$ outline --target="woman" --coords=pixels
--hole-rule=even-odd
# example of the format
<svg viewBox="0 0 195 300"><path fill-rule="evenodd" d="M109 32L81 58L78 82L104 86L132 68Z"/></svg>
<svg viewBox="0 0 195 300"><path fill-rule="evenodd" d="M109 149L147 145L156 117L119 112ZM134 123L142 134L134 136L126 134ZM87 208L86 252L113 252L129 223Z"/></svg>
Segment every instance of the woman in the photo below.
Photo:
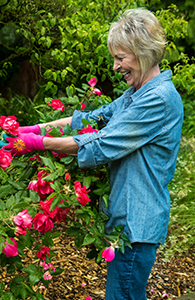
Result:
<svg viewBox="0 0 195 300"><path fill-rule="evenodd" d="M182 101L171 80L171 71L160 71L159 64L164 56L166 45L164 32L158 20L150 11L141 8L127 10L119 20L111 26L108 36L108 48L114 59L114 70L123 74L126 81L130 88L120 97L108 105L91 112L75 111L72 117L52 122L54 126L64 126L68 123L73 128L83 128L81 118L98 120L99 116L103 117L106 126L98 132L90 133L72 137L62 138L39 137L40 127L44 127L48 124L41 124L30 127L20 127L20 139L26 143L27 150L48 150L65 153L78 154L79 168L91 168L108 162L110 171L110 180L111 190L108 210L101 202L101 208L110 218L106 224L106 230L109 235L114 226L121 225L125 226L125 232L132 244L132 249L126 247L125 253L117 252L114 260L108 263L108 270L106 292L106 300L146 300L146 284L156 257L156 250L159 244L163 244L166 238L170 207L170 199L167 187L174 174L182 127L183 113ZM8 138L10 143L7 147L13 150L15 138ZM15 150L16 154L21 153Z"/></svg>

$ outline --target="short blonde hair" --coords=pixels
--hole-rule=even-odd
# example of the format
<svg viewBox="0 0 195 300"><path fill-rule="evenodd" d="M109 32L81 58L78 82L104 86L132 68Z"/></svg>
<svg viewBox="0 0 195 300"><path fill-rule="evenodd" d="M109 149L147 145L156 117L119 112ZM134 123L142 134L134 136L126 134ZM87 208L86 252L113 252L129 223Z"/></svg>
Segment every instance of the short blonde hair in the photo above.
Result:
<svg viewBox="0 0 195 300"><path fill-rule="evenodd" d="M119 17L118 21L112 24L108 34L108 38L107 42L109 51L113 57L117 52L117 48L121 48L124 52L133 52L135 55L140 66L142 74L143 75L152 67L160 63L163 58L165 51L166 47L166 43L165 34L163 29L158 19L154 15L153 13L146 9L142 8L138 8L134 9L130 9L125 11L121 17Z"/></svg>

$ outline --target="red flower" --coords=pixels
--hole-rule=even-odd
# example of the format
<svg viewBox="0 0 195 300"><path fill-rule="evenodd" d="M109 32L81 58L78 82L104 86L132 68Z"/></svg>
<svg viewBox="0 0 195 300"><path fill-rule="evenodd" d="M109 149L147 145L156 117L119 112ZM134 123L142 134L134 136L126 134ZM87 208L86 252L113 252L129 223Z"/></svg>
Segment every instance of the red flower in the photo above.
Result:
<svg viewBox="0 0 195 300"><path fill-rule="evenodd" d="M16 120L18 119L14 116L10 116L6 117L5 116L1 116L0 119L0 127L8 133L12 135L16 136L18 135L18 131L17 130L19 126L19 124Z"/></svg>
<svg viewBox="0 0 195 300"><path fill-rule="evenodd" d="M24 210L13 217L14 219L14 224L21 227L21 228L26 229L26 228L31 229L31 225L32 219L29 213L27 213L28 209L24 209Z"/></svg>
<svg viewBox="0 0 195 300"><path fill-rule="evenodd" d="M55 110L61 110L63 112L65 107L61 102L61 100L59 99L54 99L53 98L52 103L48 103L50 102L46 103L49 105L47 106L53 106L51 107Z"/></svg>
<svg viewBox="0 0 195 300"><path fill-rule="evenodd" d="M36 181L31 181L27 189L30 189L36 191L39 195L42 200L46 198L49 194L51 194L54 190L51 188L50 183L52 183L55 181L47 181L43 180L44 177L50 174L51 173L48 173L44 170L42 170L38 172L37 177L38 175L38 180Z"/></svg>
<svg viewBox="0 0 195 300"><path fill-rule="evenodd" d="M78 131L79 135L86 133L98 132L98 130L92 128L92 127L89 123L87 128L83 128L82 130Z"/></svg>
<svg viewBox="0 0 195 300"><path fill-rule="evenodd" d="M65 178L65 180L70 181L71 179L71 177L69 173L66 173Z"/></svg>
<svg viewBox="0 0 195 300"><path fill-rule="evenodd" d="M2 251L7 257L13 257L18 255L18 245L14 239L12 238L10 238L13 243L13 244L8 243L6 240L5 245L5 246Z"/></svg>
<svg viewBox="0 0 195 300"><path fill-rule="evenodd" d="M85 104L83 103L81 103L81 111L85 109Z"/></svg>
<svg viewBox="0 0 195 300"><path fill-rule="evenodd" d="M52 202L54 198L53 196L51 199L44 201L46 202L41 201L40 204L42 208L42 211L51 218L53 219L53 222L59 222L59 223L63 220L64 222L66 218L66 214L69 212L69 208L63 209L57 206L53 211L50 211L50 209ZM61 203L64 201L62 200L59 202Z"/></svg>
<svg viewBox="0 0 195 300"><path fill-rule="evenodd" d="M44 214L40 212L36 214L33 219L33 225L34 229L35 229L43 233L47 232L52 230L53 226L53 223L49 216Z"/></svg>
<svg viewBox="0 0 195 300"><path fill-rule="evenodd" d="M15 234L19 236L20 235L26 235L27 233L26 229L21 228L23 227L17 226L15 232Z"/></svg>
<svg viewBox="0 0 195 300"><path fill-rule="evenodd" d="M0 149L0 167L2 167L5 171L6 169L9 165L10 165L13 158L12 157L10 152L8 151L6 151L2 149Z"/></svg>
<svg viewBox="0 0 195 300"><path fill-rule="evenodd" d="M46 255L50 256L50 252L49 254L50 249L48 247L44 246L39 248L42 249L36 253L38 254L36 254L38 258L45 261L46 257Z"/></svg>
<svg viewBox="0 0 195 300"><path fill-rule="evenodd" d="M102 94L100 90L96 88L93 90L93 93L98 95L101 96Z"/></svg>
<svg viewBox="0 0 195 300"><path fill-rule="evenodd" d="M96 78L91 78L88 82L88 84L92 87L94 87L95 86L97 82Z"/></svg>
<svg viewBox="0 0 195 300"><path fill-rule="evenodd" d="M75 181L74 185L76 196L76 198L81 204L82 207L83 205L86 206L87 202L90 202L91 201L88 196L87 193L91 191L90 190L86 190L86 186L83 186L81 189L81 183L79 181Z"/></svg>

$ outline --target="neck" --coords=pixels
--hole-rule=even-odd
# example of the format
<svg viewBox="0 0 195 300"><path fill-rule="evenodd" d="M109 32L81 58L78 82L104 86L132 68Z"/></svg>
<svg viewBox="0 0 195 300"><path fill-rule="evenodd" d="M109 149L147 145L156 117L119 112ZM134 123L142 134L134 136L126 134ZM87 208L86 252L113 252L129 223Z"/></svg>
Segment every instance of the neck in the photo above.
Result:
<svg viewBox="0 0 195 300"><path fill-rule="evenodd" d="M135 90L137 90L141 87L146 83L156 76L160 74L160 70L159 65L157 65L148 70L146 74L142 77L142 82L139 88L137 89Z"/></svg>

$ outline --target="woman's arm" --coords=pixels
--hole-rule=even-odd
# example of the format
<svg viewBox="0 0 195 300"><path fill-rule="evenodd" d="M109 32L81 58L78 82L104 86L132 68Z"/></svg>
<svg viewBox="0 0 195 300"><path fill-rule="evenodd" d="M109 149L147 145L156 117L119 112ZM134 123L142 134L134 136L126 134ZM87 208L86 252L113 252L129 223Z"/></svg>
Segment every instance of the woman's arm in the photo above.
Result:
<svg viewBox="0 0 195 300"><path fill-rule="evenodd" d="M58 126L63 127L67 124L69 124L71 127L72 117L67 117L65 118L60 119L50 122L46 123L42 123L38 124L40 128L44 128L48 125L52 125L52 126L56 127ZM45 128L48 129L50 128Z"/></svg>
<svg viewBox="0 0 195 300"><path fill-rule="evenodd" d="M77 154L77 152L79 148L78 143L74 141L73 137L66 137L62 138L58 137L56 138L44 137L43 140L43 145L46 151L47 150L54 151L59 153L72 154Z"/></svg>

